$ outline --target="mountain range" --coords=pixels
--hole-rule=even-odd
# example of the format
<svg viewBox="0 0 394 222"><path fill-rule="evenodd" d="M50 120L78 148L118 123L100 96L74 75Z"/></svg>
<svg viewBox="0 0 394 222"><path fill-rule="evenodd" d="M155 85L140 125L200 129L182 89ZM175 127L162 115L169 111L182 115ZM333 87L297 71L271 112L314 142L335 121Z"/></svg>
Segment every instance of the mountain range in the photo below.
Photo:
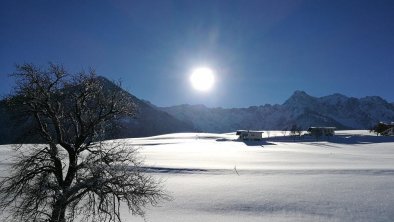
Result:
<svg viewBox="0 0 394 222"><path fill-rule="evenodd" d="M170 114L178 119L191 124L197 129L206 132L230 132L239 129L272 130L282 130L290 127L295 124L303 129L306 129L311 126L333 126L339 129L368 129L372 126L381 121L389 122L394 121L394 105L377 96L371 96L360 98L348 97L337 93L332 95L321 97L313 97L302 91L295 91L293 95L281 105L277 104L273 105L268 104L259 106L253 106L246 108L233 108L229 109L221 108L209 108L203 105L183 105L159 108Z"/></svg>
<svg viewBox="0 0 394 222"><path fill-rule="evenodd" d="M158 107L147 101L141 100L128 92L128 96L133 100L137 107L137 113L134 118L128 117L122 118L121 127L115 134L108 136L112 138L143 137L178 132L211 132L215 133L230 132L240 129L269 130L279 130L288 129L294 124L304 129L313 126L334 126L340 129L368 129L380 121L394 122L394 103L389 103L380 97L372 96L361 98L348 97L340 94L335 94L323 97L313 97L302 91L296 91L291 97L282 104L253 106L246 108L209 108L203 105L182 105L167 107ZM24 132L30 129L30 122L16 122L11 119L12 114L7 111L5 102L0 100L0 144L19 143ZM117 87L114 83L104 78L100 77L106 87ZM32 140L27 142L36 142Z"/></svg>

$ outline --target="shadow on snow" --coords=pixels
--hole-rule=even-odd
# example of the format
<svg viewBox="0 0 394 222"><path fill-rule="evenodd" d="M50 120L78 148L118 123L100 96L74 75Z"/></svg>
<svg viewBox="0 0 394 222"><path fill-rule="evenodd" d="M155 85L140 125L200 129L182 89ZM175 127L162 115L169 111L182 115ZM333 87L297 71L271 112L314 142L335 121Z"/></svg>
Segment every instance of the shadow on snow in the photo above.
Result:
<svg viewBox="0 0 394 222"><path fill-rule="evenodd" d="M142 168L144 172L151 173L163 173L182 174L190 174L207 172L209 170L204 169L188 168L177 168L159 167L141 167L141 170Z"/></svg>
<svg viewBox="0 0 394 222"><path fill-rule="evenodd" d="M337 135L333 136L317 138L309 136L294 137L288 136L266 138L270 140L268 141L277 142L285 142L289 143L294 142L294 143L305 142L311 142L316 145L317 145L321 144L318 142L326 142L340 144L346 144L350 145L361 144L386 143L394 142L394 136L382 136L362 135Z"/></svg>

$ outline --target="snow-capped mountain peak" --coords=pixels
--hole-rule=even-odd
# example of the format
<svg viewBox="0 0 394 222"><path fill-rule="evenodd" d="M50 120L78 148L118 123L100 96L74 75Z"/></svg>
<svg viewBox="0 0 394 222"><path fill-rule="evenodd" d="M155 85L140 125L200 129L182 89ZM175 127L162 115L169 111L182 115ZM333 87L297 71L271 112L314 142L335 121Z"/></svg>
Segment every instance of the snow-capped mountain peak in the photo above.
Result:
<svg viewBox="0 0 394 222"><path fill-rule="evenodd" d="M167 107L161 109L183 121L192 122L197 129L210 132L228 132L240 129L269 129L280 130L284 128L288 128L293 124L297 124L305 129L314 125L334 126L343 129L368 129L373 125L380 121L385 121L389 122L394 121L394 105L389 103L380 97L372 96L359 99L358 98L350 97L337 93L319 98L309 95L303 91L297 90L281 105L268 105L234 109L217 109L204 107L204 109L199 109L193 106L187 105L180 107Z"/></svg>

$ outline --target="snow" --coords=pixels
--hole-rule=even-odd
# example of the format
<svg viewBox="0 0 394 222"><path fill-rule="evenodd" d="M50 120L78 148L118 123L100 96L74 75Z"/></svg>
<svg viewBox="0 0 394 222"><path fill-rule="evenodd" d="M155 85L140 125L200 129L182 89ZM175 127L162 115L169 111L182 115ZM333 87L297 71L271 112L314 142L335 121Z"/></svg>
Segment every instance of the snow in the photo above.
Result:
<svg viewBox="0 0 394 222"><path fill-rule="evenodd" d="M171 134L152 137L122 140L139 148L140 155L144 158L147 171L156 178L163 180L164 187L173 198L171 202L162 202L160 206L147 208L146 221L153 221L265 221L394 221L394 148L394 137L378 137L365 131L338 131L336 136L326 141L283 139L282 131L272 131L269 138L261 142L238 142L234 133L224 134L190 133ZM6 169L7 163L6 159L10 154L10 145L0 146L1 168ZM145 221L141 218L130 215L124 208L125 221ZM6 170L0 174L7 174ZM267 133L262 134L267 137Z"/></svg>

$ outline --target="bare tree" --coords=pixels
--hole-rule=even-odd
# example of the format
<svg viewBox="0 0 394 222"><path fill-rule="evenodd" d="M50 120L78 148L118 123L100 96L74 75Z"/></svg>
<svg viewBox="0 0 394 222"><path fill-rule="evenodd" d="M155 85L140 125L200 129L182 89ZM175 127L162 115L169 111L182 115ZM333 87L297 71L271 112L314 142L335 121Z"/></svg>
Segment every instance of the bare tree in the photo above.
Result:
<svg viewBox="0 0 394 222"><path fill-rule="evenodd" d="M126 205L133 214L143 215L145 206L149 204L156 204L159 200L168 198L160 186L160 182L145 174L134 149L125 144L117 143L102 142L104 137L119 119L125 116L134 115L136 109L133 102L119 86L108 87L93 71L70 74L61 66L52 64L46 70L31 64L25 64L17 67L17 72L12 75L16 78L17 86L14 94L6 99L10 108L18 109L36 125L36 131L44 144L32 146L23 145L15 148L18 154L12 166L11 174L0 182L0 208L10 211L9 220L20 221L42 221L59 222L72 221L77 217L84 217L83 221L121 221L120 212L120 204Z"/></svg>
<svg viewBox="0 0 394 222"><path fill-rule="evenodd" d="M286 127L281 130L283 131L281 131L283 136L286 136L287 134L288 129Z"/></svg>
<svg viewBox="0 0 394 222"><path fill-rule="evenodd" d="M290 129L290 134L293 138L294 141L297 135L299 137L297 138L301 138L302 131L301 126L300 128L297 124L293 124Z"/></svg>
<svg viewBox="0 0 394 222"><path fill-rule="evenodd" d="M370 132L375 132L377 136L379 135L383 135L385 131L386 131L393 127L393 124L387 124L383 122L380 122L375 125L376 126L371 127Z"/></svg>

